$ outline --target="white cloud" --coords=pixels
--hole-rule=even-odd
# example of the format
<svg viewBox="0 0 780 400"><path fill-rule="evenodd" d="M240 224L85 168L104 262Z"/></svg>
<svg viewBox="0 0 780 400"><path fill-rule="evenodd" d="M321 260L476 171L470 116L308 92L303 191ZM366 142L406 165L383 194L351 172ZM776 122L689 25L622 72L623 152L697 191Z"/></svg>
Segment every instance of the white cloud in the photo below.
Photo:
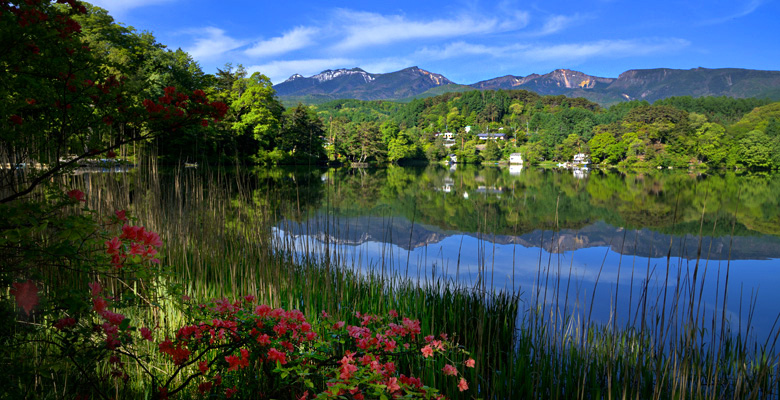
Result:
<svg viewBox="0 0 780 400"><path fill-rule="evenodd" d="M226 35L224 30L214 27L208 27L200 29L188 31L191 33L196 33L201 36L196 38L193 46L185 49L193 58L201 60L204 59L212 59L229 51L233 50L246 44L246 41L238 40L230 37Z"/></svg>
<svg viewBox="0 0 780 400"><path fill-rule="evenodd" d="M594 57L601 57L618 58L634 56L643 56L680 50L690 45L687 40L674 38L668 39L613 40L603 40L594 42L556 45L548 46L534 46L522 51L522 57L538 61L577 61Z"/></svg>
<svg viewBox="0 0 780 400"><path fill-rule="evenodd" d="M370 73L385 73L397 71L415 65L415 62L407 58L394 58L388 58L370 61L365 61L360 64L360 68Z"/></svg>
<svg viewBox="0 0 780 400"><path fill-rule="evenodd" d="M274 61L264 64L250 66L246 68L249 74L255 72L259 72L269 77L274 84L279 83L285 80L294 73L298 73L305 76L310 76L327 69L344 68L348 68L355 64L355 60L344 58L324 58L320 59L291 60L279 61Z"/></svg>
<svg viewBox="0 0 780 400"><path fill-rule="evenodd" d="M768 0L750 0L747 4L739 10L733 14L727 16L703 21L698 24L701 25L713 25L731 21L735 19L744 17L756 11L760 6L764 4Z"/></svg>
<svg viewBox="0 0 780 400"><path fill-rule="evenodd" d="M520 29L526 26L529 18L527 13L519 12L507 20L501 20L497 18L475 17L464 15L449 19L439 19L424 21L414 21L400 15L383 15L375 13L346 10L337 10L334 25L343 29L344 38L334 47L339 50L349 50L366 47L419 39L446 38L478 34L485 34Z"/></svg>
<svg viewBox="0 0 780 400"><path fill-rule="evenodd" d="M256 43L251 47L245 51L246 55L254 57L261 57L278 55L303 48L313 43L313 38L320 30L312 27L298 27L278 37L276 37Z"/></svg>
<svg viewBox="0 0 780 400"><path fill-rule="evenodd" d="M468 56L485 56L497 58L511 58L529 61L553 61L557 62L578 61L595 57L619 58L633 56L643 56L680 50L690 45L687 40L674 38L660 38L658 39L604 40L593 42L546 45L513 44L502 46L492 46L462 42L454 42L440 48L424 48L416 53L420 57L428 59L447 59Z"/></svg>
<svg viewBox="0 0 780 400"><path fill-rule="evenodd" d="M585 18L577 14L570 16L560 15L556 15L549 18L547 20L540 31L535 34L541 36L548 35L559 32L580 21Z"/></svg>
<svg viewBox="0 0 780 400"><path fill-rule="evenodd" d="M177 0L91 0L90 3L94 5L108 10L110 14L115 16L123 13L131 9L176 1Z"/></svg>
<svg viewBox="0 0 780 400"><path fill-rule="evenodd" d="M461 41L450 43L441 48L431 47L424 47L415 54L426 59L447 59L468 56L480 56L505 57L529 47L528 45L520 44L515 44L504 46L491 46L480 44L474 44Z"/></svg>

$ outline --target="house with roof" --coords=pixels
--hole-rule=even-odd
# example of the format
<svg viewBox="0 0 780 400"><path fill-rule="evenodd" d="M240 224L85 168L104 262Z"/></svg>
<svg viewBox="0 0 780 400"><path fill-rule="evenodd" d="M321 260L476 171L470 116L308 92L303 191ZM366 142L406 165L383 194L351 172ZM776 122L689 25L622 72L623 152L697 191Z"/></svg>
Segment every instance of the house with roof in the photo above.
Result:
<svg viewBox="0 0 780 400"><path fill-rule="evenodd" d="M509 159L509 163L512 164L523 164L523 161L521 153L511 153Z"/></svg>
<svg viewBox="0 0 780 400"><path fill-rule="evenodd" d="M575 164L588 164L589 162L589 158L586 154L582 153L579 153L574 156L572 163Z"/></svg>
<svg viewBox="0 0 780 400"><path fill-rule="evenodd" d="M496 140L506 140L507 135L503 133L479 133L481 134L477 134L478 139L481 140L489 140L487 139Z"/></svg>

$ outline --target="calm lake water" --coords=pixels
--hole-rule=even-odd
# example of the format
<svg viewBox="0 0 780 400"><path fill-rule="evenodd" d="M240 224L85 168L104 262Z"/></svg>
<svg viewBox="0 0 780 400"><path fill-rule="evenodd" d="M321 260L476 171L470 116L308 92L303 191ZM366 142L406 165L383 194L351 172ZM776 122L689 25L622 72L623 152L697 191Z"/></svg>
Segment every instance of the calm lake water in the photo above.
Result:
<svg viewBox="0 0 780 400"><path fill-rule="evenodd" d="M583 310L593 298L593 319L606 322L613 318L622 323L635 318L646 287L650 304L659 304L666 295L668 312L679 306L673 299L694 297L705 322L725 315L734 329L766 337L780 310L780 174L702 174L672 171L630 172L548 170L514 167L430 166L422 168L394 167L383 169L280 170L263 172L267 186L258 192L279 189L295 210L308 210L291 218L280 218L273 231L279 244L324 256L364 271L405 276L424 281L437 277L482 289L492 288L522 292L526 300L541 299L549 304Z"/></svg>
<svg viewBox="0 0 780 400"><path fill-rule="evenodd" d="M260 214L271 223L270 233L278 246L295 249L298 254L312 254L361 271L408 277L424 284L432 279L443 279L470 287L521 292L527 310L537 303L578 315L591 314L596 321L634 323L640 306L647 305L651 316L664 308L666 314L684 318L686 309L693 308L709 329L726 317L734 331L749 332L764 341L780 311L780 173L702 174L667 170L642 172L548 170L516 167L437 166L377 169L259 168L249 171L206 171L202 168L146 174L89 171L78 176L91 199L102 198L111 210L123 207L135 208L141 221L172 237L213 234L215 227L193 225L185 231L166 230L166 216L176 214L179 222L203 215L226 215L208 223L231 224L232 214L251 219ZM192 197L212 199L205 203Z"/></svg>

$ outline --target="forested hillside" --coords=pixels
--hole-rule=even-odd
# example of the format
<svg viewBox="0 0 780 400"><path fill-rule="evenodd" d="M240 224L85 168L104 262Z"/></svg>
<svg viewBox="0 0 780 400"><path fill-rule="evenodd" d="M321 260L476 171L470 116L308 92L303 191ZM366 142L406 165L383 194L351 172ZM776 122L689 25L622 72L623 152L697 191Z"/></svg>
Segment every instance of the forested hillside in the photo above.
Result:
<svg viewBox="0 0 780 400"><path fill-rule="evenodd" d="M425 99L416 99L404 105L378 101L337 100L317 106L318 114L327 123L327 134L331 158L343 161L364 161L393 162L413 160L440 161L450 153L457 154L459 162L477 163L504 160L512 153L521 152L526 162L569 161L578 153L589 154L592 162L627 166L780 168L780 144L777 120L780 116L780 103L759 99L738 99L727 97L672 97L651 103L644 101L623 102L604 108L586 99L557 96L542 96L525 90L494 90L447 94ZM506 134L505 140L479 140L478 133ZM452 132L456 138L445 148L445 140L436 133Z"/></svg>

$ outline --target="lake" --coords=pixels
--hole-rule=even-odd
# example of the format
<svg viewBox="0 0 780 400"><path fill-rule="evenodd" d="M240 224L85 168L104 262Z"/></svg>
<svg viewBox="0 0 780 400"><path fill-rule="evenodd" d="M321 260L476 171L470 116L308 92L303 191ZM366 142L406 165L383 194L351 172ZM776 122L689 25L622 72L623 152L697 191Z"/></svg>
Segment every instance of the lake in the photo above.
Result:
<svg viewBox="0 0 780 400"><path fill-rule="evenodd" d="M424 280L442 278L470 286L522 292L525 298L540 298L560 309L564 302L574 309L593 300L592 317L603 322L636 320L645 285L650 298L670 312L677 298L696 297L696 310L704 320L727 318L735 331L756 333L759 338L766 337L778 315L780 269L780 174L707 174L670 171L631 172L550 170L514 167L438 166L421 167L391 167L384 169L285 170L268 185L291 195L287 201L307 210L304 217L280 218L273 231L277 240L306 253L329 254L333 261L384 274L394 274Z"/></svg>
<svg viewBox="0 0 780 400"><path fill-rule="evenodd" d="M590 316L596 321L635 325L641 314L653 315L660 309L679 318L695 310L699 320L719 326L724 318L731 323L731 329L765 338L778 315L780 272L780 173L699 173L669 170L636 172L563 170L533 168L459 165L430 167L347 168L259 168L237 171L189 169L103 174L93 171L74 177L112 209L129 208L164 237L184 247L192 243L179 238L216 236L264 221L277 248L290 249L300 257L313 256L360 271L393 276L407 276L423 284L440 279L479 289L519 292L526 310L533 304L543 304L549 317L561 319L561 315ZM266 233L244 234L247 246L263 246ZM225 244L199 244L199 249L224 248ZM204 272L202 284L213 284Z"/></svg>

